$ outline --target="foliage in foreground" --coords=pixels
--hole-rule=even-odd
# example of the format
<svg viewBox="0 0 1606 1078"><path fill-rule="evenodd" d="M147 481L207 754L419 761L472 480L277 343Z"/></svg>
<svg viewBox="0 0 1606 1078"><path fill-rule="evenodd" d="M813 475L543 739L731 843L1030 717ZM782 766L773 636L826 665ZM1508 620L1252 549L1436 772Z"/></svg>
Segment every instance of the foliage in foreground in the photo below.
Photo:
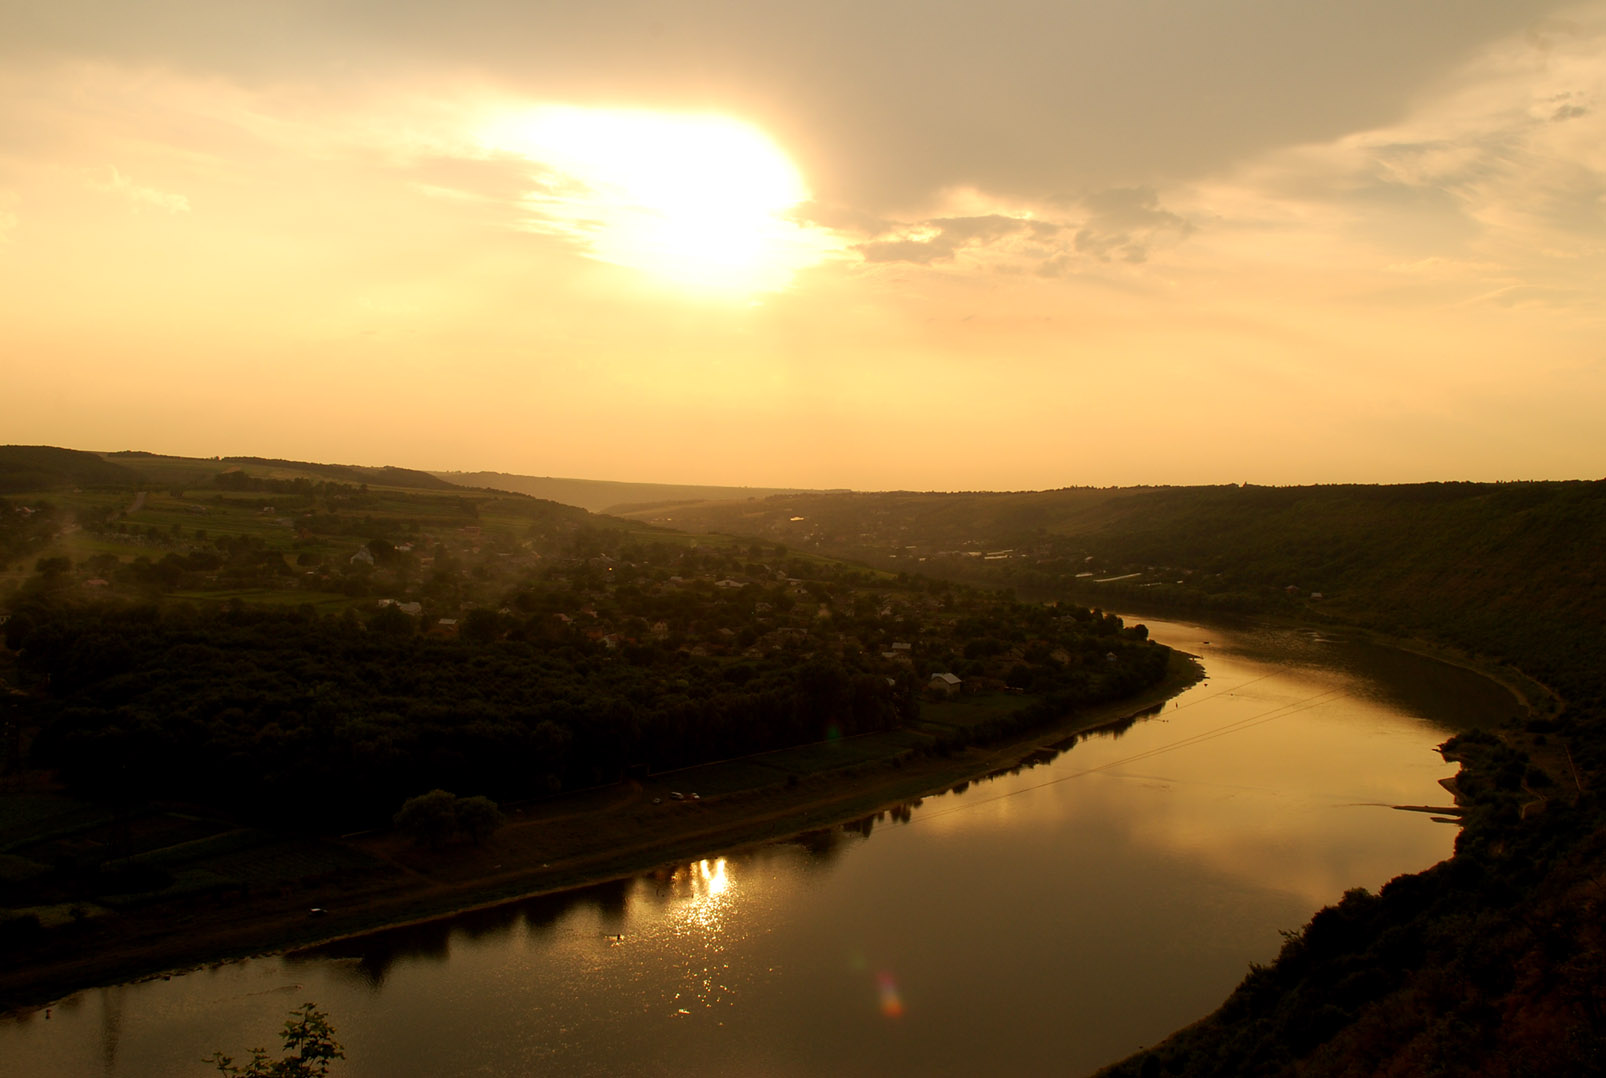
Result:
<svg viewBox="0 0 1606 1078"><path fill-rule="evenodd" d="M292 1011L282 1030L283 1047L286 1055L277 1060L269 1060L264 1048L253 1049L250 1062L242 1068L230 1057L217 1052L203 1061L214 1065L220 1074L248 1078L326 1078L333 1060L344 1058L344 1053L325 1014L313 1002L306 1002L300 1009Z"/></svg>

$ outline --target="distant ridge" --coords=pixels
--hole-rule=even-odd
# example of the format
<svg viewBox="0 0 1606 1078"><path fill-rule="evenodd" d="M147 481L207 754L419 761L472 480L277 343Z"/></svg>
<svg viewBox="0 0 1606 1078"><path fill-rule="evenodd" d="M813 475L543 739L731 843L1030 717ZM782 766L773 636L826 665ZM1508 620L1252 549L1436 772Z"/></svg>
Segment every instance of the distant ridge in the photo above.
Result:
<svg viewBox="0 0 1606 1078"><path fill-rule="evenodd" d="M120 464L109 462L96 453L55 447L6 445L0 447L0 493L15 493L54 490L76 487L106 487L129 488L140 485L144 478L138 471Z"/></svg>
<svg viewBox="0 0 1606 1078"><path fill-rule="evenodd" d="M662 508L676 505L707 502L739 501L810 492L797 488L770 488L661 484L528 476L496 472L431 472L437 479L451 484L519 493L586 509L592 512L627 512L647 507Z"/></svg>
<svg viewBox="0 0 1606 1078"><path fill-rule="evenodd" d="M278 468L291 468L349 482L418 489L458 489L459 485L424 471L389 466L375 467L316 463L244 456L220 457L220 463L234 465L253 465Z"/></svg>

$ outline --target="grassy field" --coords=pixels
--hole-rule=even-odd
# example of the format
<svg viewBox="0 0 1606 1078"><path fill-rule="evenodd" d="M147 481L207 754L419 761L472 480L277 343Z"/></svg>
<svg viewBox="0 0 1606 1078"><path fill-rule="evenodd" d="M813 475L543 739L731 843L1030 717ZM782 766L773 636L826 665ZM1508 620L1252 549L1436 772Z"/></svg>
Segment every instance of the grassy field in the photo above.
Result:
<svg viewBox="0 0 1606 1078"><path fill-rule="evenodd" d="M1012 715L1034 703L1036 698L1026 695L1009 695L989 693L984 695L955 697L945 700L923 702L919 721L923 724L960 728L967 728Z"/></svg>
<svg viewBox="0 0 1606 1078"><path fill-rule="evenodd" d="M664 796L667 791L697 792L705 796L725 794L760 789L795 778L799 779L872 763L883 763L930 746L931 740L915 730L898 730L843 739L831 740L766 753L737 760L692 767L652 777L646 785L657 796Z"/></svg>

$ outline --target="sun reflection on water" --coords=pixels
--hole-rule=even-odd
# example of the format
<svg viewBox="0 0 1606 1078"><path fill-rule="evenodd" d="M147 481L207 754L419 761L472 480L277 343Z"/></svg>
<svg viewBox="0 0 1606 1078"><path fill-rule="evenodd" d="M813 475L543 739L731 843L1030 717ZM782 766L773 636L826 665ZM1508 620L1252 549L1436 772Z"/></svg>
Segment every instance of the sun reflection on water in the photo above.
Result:
<svg viewBox="0 0 1606 1078"><path fill-rule="evenodd" d="M694 862L675 868L666 888L675 902L665 919L665 926L671 936L682 942L687 962L683 987L673 995L677 1016L691 1015L693 1004L706 1011L717 1005L734 1005L729 975L730 964L726 959L728 924L739 891L727 859L722 857Z"/></svg>

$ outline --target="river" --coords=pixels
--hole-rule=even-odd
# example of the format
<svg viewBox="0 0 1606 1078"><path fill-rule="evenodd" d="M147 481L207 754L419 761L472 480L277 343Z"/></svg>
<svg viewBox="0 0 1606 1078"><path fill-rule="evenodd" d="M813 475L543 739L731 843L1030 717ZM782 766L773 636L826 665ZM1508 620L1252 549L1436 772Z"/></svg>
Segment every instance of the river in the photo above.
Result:
<svg viewBox="0 0 1606 1078"><path fill-rule="evenodd" d="M1214 1009L1254 963L1272 959L1287 931L1352 887L1372 888L1450 855L1456 827L1389 806L1449 803L1438 781L1454 772L1433 750L1455 727L1495 722L1515 706L1506 691L1472 673L1416 656L1309 631L1221 628L1145 619L1154 638L1203 657L1208 678L1125 731L1090 736L1040 762L851 825L753 849L722 852L625 881L354 940L311 952L263 957L143 982L84 991L43 1010L0 1020L0 1071L32 1078L213 1074L200 1060L219 1048L239 1058L259 1044L277 1053L277 1031L291 1009L310 999L328 1013L348 1056L333 1072L346 1078L560 1074L837 1075L1082 1074L1121 1057Z"/></svg>

